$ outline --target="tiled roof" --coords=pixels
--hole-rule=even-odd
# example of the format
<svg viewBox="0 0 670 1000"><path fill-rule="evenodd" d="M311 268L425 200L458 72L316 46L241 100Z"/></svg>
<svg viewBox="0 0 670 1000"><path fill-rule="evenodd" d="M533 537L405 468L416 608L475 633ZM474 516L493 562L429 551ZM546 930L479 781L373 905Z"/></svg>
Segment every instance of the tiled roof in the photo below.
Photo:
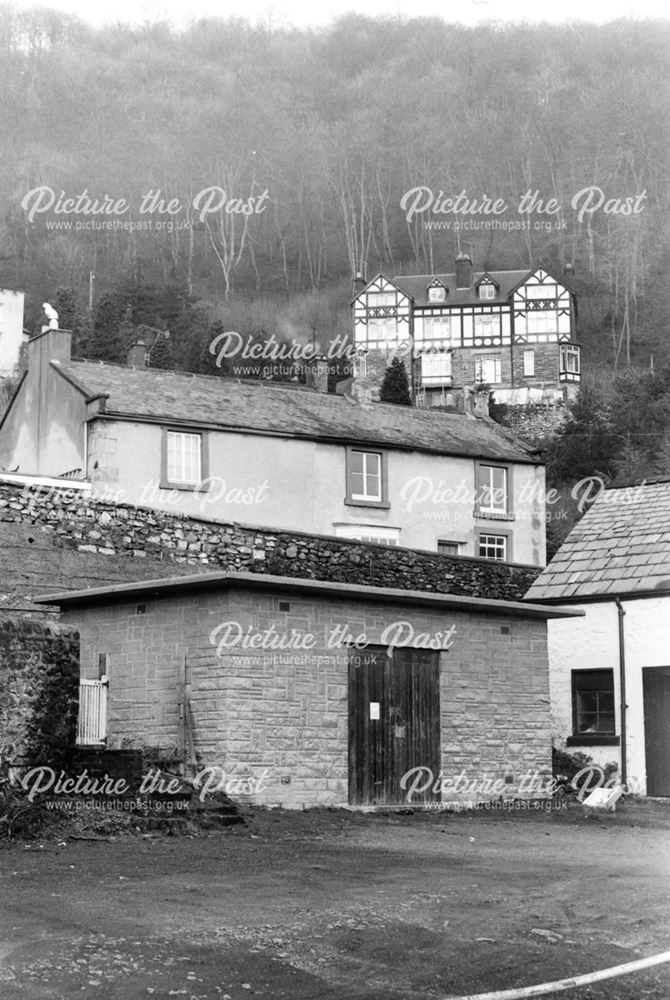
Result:
<svg viewBox="0 0 670 1000"><path fill-rule="evenodd" d="M436 453L532 463L539 461L535 453L503 428L489 420L475 418L466 414L440 412L382 403L362 405L342 396L286 387L268 381L244 382L231 378L127 367L103 363L73 361L56 367L87 396L108 395L104 412L217 428L320 440L379 445Z"/></svg>
<svg viewBox="0 0 670 1000"><path fill-rule="evenodd" d="M461 305L479 302L485 304L507 302L511 291L524 279L532 274L534 269L484 272L473 272L471 288L467 289L456 289L456 273L425 275L402 275L394 277L392 281L414 300L415 306L440 305L445 303L429 303L427 290L427 286L435 280L441 281L448 289L446 304ZM498 284L499 288L494 299L479 300L474 286L486 273Z"/></svg>
<svg viewBox="0 0 670 1000"><path fill-rule="evenodd" d="M528 600L571 600L658 591L670 591L670 482L659 482L641 486L604 491L570 533L557 553L526 594Z"/></svg>

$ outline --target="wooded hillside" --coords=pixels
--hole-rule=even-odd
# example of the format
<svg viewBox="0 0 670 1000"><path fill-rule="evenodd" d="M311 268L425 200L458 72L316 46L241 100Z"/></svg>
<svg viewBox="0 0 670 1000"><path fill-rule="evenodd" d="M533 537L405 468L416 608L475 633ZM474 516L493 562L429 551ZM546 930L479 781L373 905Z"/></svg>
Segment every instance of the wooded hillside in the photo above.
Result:
<svg viewBox="0 0 670 1000"><path fill-rule="evenodd" d="M669 24L660 22L462 27L435 19L400 20L347 16L325 30L264 30L241 21L200 21L181 33L164 24L95 30L65 15L45 10L21 12L4 7L0 21L0 153L1 285L28 291L27 326L38 324L42 302L65 296L70 321L87 324L90 271L95 272L94 301L107 323L171 325L178 363L196 367L212 325L309 339L346 331L353 273L450 270L458 248L471 253L477 269L574 263L586 365L669 360L666 281L670 265L669 191ZM511 225L487 230L427 228L425 222L497 220ZM432 212L461 194L479 213ZM517 211L527 193L538 192L530 211ZM486 214L487 200L505 205L499 214Z"/></svg>

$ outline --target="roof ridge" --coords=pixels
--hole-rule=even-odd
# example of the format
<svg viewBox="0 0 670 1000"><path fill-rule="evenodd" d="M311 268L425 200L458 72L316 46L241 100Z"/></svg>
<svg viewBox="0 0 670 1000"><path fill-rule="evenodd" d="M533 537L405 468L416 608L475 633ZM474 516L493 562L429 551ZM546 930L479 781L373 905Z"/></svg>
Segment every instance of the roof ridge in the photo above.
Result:
<svg viewBox="0 0 670 1000"><path fill-rule="evenodd" d="M130 367L124 363L82 358L74 358L60 366L72 364L88 364L93 365L97 368L107 368L118 369L125 372L137 372L143 374L170 375L205 379L217 382L226 382L253 386L261 384L265 387L294 390L298 389L306 391L310 394L315 394L317 390L301 383L279 382L268 379L245 378L233 375L193 372L183 370L146 367ZM342 398L337 394L327 393L337 398Z"/></svg>

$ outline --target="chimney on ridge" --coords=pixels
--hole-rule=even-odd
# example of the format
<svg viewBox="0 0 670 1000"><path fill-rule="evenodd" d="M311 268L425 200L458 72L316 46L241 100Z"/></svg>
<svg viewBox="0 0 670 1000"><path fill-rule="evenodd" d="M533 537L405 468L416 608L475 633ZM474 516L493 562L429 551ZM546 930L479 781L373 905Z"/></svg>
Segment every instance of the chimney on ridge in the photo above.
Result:
<svg viewBox="0 0 670 1000"><path fill-rule="evenodd" d="M353 280L353 297L356 298L365 287L366 283L365 279L361 271L358 271L355 276Z"/></svg>
<svg viewBox="0 0 670 1000"><path fill-rule="evenodd" d="M459 253L456 259L456 281L457 289L468 289L471 287L472 275L472 261L469 255L463 253Z"/></svg>
<svg viewBox="0 0 670 1000"><path fill-rule="evenodd" d="M127 351L127 363L129 367L138 368L142 368L146 367L146 358L147 352L145 342L142 340L136 340Z"/></svg>
<svg viewBox="0 0 670 1000"><path fill-rule="evenodd" d="M327 357L323 355L318 355L305 361L305 372L306 384L320 393L328 393L329 362Z"/></svg>
<svg viewBox="0 0 670 1000"><path fill-rule="evenodd" d="M490 391L477 391L472 394L472 413L476 418L489 417Z"/></svg>

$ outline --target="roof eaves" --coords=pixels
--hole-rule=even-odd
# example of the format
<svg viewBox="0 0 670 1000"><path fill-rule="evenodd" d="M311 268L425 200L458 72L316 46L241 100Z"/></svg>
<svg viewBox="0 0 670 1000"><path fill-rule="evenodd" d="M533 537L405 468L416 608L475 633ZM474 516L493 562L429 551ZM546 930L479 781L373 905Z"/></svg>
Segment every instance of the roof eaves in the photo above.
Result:
<svg viewBox="0 0 670 1000"><path fill-rule="evenodd" d="M209 589L218 584L223 587L239 586L260 589L279 589L373 600L381 600L419 605L440 605L464 608L478 608L485 612L500 612L522 617L555 618L583 616L583 612L570 608L556 607L548 614L545 605L522 601L509 601L444 593L417 591L372 586L257 573L237 573L224 571L158 579L33 597L35 603L79 606L92 603L105 603L105 598L115 601L129 599L138 594L159 594L176 590Z"/></svg>
<svg viewBox="0 0 670 1000"><path fill-rule="evenodd" d="M92 414L88 419L116 420L209 430L217 430L237 434L250 434L259 436L295 440L321 441L344 446L354 444L361 447L377 448L381 445L399 451L432 454L448 457L469 458L480 460L495 458L506 461L529 465L541 465L533 451L528 451L501 436L500 450L506 453L497 457L492 451L465 447L459 450L414 443L405 445L399 442L389 441L381 436L363 438L350 435L286 431L278 431L239 424L234 425L217 423L213 421L199 421L158 414L143 414L132 411L115 411L106 409L100 413ZM90 398L108 398L108 394L100 394Z"/></svg>

